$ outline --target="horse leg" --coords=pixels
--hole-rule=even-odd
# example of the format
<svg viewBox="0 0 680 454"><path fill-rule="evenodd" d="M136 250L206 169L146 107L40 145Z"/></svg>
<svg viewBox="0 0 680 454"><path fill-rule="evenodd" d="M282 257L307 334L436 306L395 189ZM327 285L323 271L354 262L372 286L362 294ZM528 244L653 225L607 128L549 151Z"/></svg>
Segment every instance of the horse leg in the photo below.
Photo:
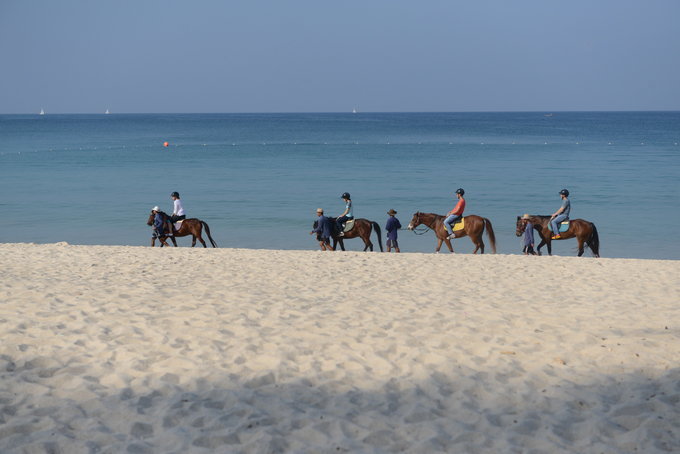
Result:
<svg viewBox="0 0 680 454"><path fill-rule="evenodd" d="M484 252L484 244L482 238L482 234L480 233L479 235L474 238L470 237L471 240L475 246L475 248L472 254L476 254L479 249L481 254L485 253Z"/></svg>
<svg viewBox="0 0 680 454"><path fill-rule="evenodd" d="M370 233L369 231L369 235L365 237L362 237L363 242L364 240L365 246L364 251L365 251L370 248L371 253L373 250L373 245L371 241L370 240Z"/></svg>
<svg viewBox="0 0 680 454"><path fill-rule="evenodd" d="M580 257L583 255L584 251L584 239L580 237L577 237L578 251L578 257Z"/></svg>
<svg viewBox="0 0 680 454"><path fill-rule="evenodd" d="M200 232L197 238L198 238L199 242L200 241L204 248L207 248L206 242L205 242L200 234Z"/></svg>
<svg viewBox="0 0 680 454"><path fill-rule="evenodd" d="M541 256L542 254L540 250L543 246L547 244L545 240L546 239L541 239L541 241L537 247L536 252L538 256Z"/></svg>
<svg viewBox="0 0 680 454"><path fill-rule="evenodd" d="M438 242L435 251L437 253L439 253L443 242L443 240L439 238L437 238Z"/></svg>
<svg viewBox="0 0 680 454"><path fill-rule="evenodd" d="M447 238L448 239L444 240L448 248L451 253L455 253L454 252L451 241Z"/></svg>
<svg viewBox="0 0 680 454"><path fill-rule="evenodd" d="M192 243L191 247L194 247L196 243L196 236L194 235L192 235Z"/></svg>
<svg viewBox="0 0 680 454"><path fill-rule="evenodd" d="M176 246L177 248L177 243L175 239L175 236L171 236L170 238L175 248Z"/></svg>

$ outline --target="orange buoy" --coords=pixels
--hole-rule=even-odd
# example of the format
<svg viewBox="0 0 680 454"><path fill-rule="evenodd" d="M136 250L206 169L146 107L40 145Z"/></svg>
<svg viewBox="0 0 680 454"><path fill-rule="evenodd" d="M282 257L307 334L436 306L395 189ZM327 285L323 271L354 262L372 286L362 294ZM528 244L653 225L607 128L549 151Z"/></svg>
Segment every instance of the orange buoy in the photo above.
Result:
<svg viewBox="0 0 680 454"><path fill-rule="evenodd" d="M169 146L169 142L165 141L163 144L164 147L168 147Z"/></svg>

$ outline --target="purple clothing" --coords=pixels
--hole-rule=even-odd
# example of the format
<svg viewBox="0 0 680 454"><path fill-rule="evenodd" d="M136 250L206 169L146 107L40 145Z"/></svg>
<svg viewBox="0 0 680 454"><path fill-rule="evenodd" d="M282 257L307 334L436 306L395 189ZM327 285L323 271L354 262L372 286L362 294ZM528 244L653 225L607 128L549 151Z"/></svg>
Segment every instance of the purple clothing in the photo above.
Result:
<svg viewBox="0 0 680 454"><path fill-rule="evenodd" d="M395 241L397 240L398 230L402 227L398 219L394 216L390 216L390 217L387 221L385 228L387 232L387 239Z"/></svg>
<svg viewBox="0 0 680 454"><path fill-rule="evenodd" d="M523 246L525 247L534 244L534 230L533 225L531 222L527 222L525 229L523 240Z"/></svg>

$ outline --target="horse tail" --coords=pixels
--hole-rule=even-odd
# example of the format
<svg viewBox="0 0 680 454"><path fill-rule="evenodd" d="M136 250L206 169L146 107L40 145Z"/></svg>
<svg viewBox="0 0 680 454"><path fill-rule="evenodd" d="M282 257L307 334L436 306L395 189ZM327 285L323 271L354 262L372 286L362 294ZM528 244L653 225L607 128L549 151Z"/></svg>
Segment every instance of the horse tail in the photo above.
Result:
<svg viewBox="0 0 680 454"><path fill-rule="evenodd" d="M490 243L492 250L493 253L496 253L496 240L494 231L491 223L489 219L485 218L483 218L485 226L487 230L487 234L489 238Z"/></svg>
<svg viewBox="0 0 680 454"><path fill-rule="evenodd" d="M209 240L214 249L218 247L216 243L211 236L210 230L208 224L205 222L201 220L201 224L204 228L208 237Z"/></svg>
<svg viewBox="0 0 680 454"><path fill-rule="evenodd" d="M599 239L599 235L595 224L591 223L590 224L592 228L592 232L590 236L586 242L588 246L589 246L595 257L599 257L599 250L600 246Z"/></svg>
<svg viewBox="0 0 680 454"><path fill-rule="evenodd" d="M381 231L380 227L378 223L374 221L371 221L371 224L375 230L378 238L378 242L380 249L381 252L383 252L383 246L381 236Z"/></svg>

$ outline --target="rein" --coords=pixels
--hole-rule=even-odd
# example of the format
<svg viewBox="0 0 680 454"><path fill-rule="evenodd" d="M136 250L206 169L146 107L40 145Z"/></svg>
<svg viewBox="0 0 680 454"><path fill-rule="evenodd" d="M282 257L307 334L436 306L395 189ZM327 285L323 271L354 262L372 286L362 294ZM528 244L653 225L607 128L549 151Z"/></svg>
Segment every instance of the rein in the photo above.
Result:
<svg viewBox="0 0 680 454"><path fill-rule="evenodd" d="M423 227L425 228L413 228L412 230L414 234L419 235L423 235L432 229L428 227Z"/></svg>
<svg viewBox="0 0 680 454"><path fill-rule="evenodd" d="M431 230L433 230L434 229L430 227L423 223L424 224L420 224L426 226L421 228L415 227L412 229L413 233L417 235L423 235ZM418 213L417 222L420 222L420 214L422 213Z"/></svg>

